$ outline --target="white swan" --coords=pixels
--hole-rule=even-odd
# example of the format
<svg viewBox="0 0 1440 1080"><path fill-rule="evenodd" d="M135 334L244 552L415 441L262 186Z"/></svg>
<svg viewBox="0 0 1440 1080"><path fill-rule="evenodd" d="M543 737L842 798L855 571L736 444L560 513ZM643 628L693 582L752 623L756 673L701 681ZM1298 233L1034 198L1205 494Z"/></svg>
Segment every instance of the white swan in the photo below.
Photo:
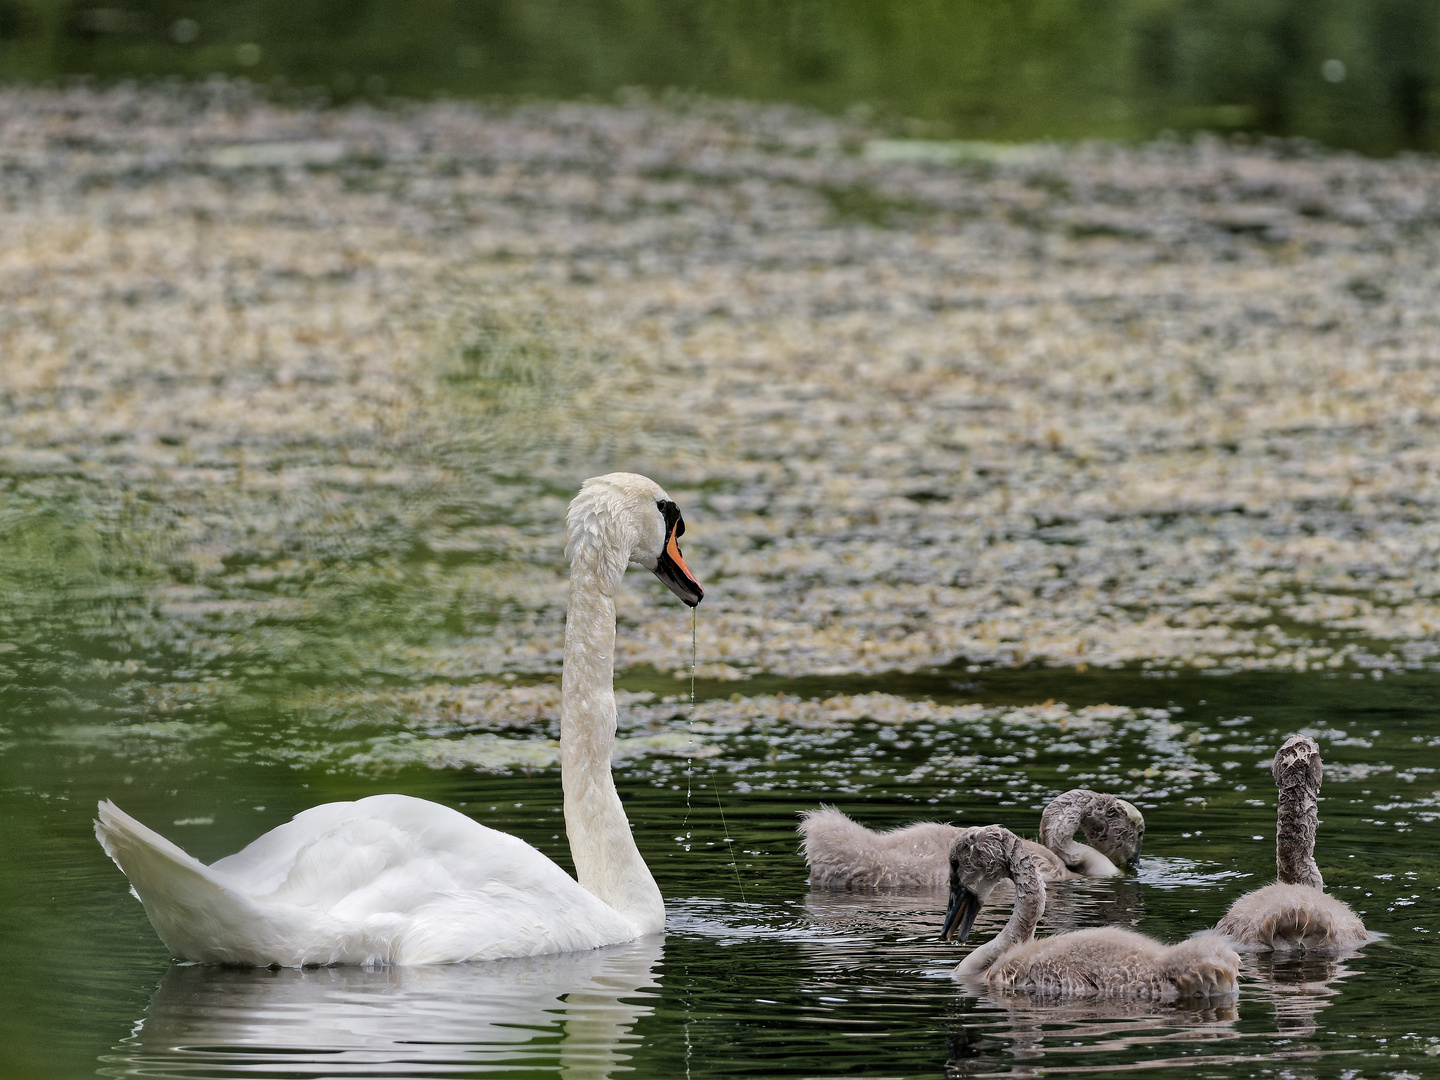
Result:
<svg viewBox="0 0 1440 1080"><path fill-rule="evenodd" d="M1318 819L1318 798L1323 768L1318 746L1312 738L1298 735L1288 739L1272 761L1272 773L1279 790L1277 814L1276 857L1279 881L1239 897L1215 928L1242 948L1257 950L1345 951L1359 947L1374 939L1356 913L1344 902L1327 894L1313 853Z"/></svg>
<svg viewBox="0 0 1440 1080"><path fill-rule="evenodd" d="M946 823L920 822L881 833L868 829L835 808L822 806L819 810L803 811L799 831L811 886L831 888L944 890L949 880L949 851L961 828ZM1054 881L1080 876L1117 877L1124 874L1117 864L1133 866L1139 857L1144 835L1144 818L1137 807L1111 794L1074 788L1055 798L1042 813L1039 843L1023 839L1042 878ZM1082 830L1093 847L1074 841L1076 830Z"/></svg>
<svg viewBox="0 0 1440 1080"><path fill-rule="evenodd" d="M1105 928L1074 930L1037 940L1032 936L1045 907L1045 886L1031 856L1019 837L999 825L963 829L955 839L950 852L950 900L940 938L948 941L953 934L965 941L986 898L1004 878L1014 882L1014 905L1009 921L995 938L972 951L953 971L956 979L978 978L993 987L1056 995L1125 996L1165 1000L1235 994L1240 958L1226 940L1214 933L1198 935L1172 946L1127 929Z"/></svg>
<svg viewBox="0 0 1440 1080"><path fill-rule="evenodd" d="M561 715L561 768L566 826L578 882L528 843L478 824L452 808L397 794L313 807L255 840L241 852L206 866L106 801L100 804L95 836L128 878L160 937L176 957L191 961L292 967L316 964L422 964L536 955L589 949L631 940L663 929L665 911L661 895L636 846L609 767L616 729L613 671L616 592L629 562L651 569L686 605L698 605L704 592L683 561L677 542L685 528L679 511L659 485L637 474L617 473L587 480L569 507L567 552L572 564L565 636Z"/></svg>

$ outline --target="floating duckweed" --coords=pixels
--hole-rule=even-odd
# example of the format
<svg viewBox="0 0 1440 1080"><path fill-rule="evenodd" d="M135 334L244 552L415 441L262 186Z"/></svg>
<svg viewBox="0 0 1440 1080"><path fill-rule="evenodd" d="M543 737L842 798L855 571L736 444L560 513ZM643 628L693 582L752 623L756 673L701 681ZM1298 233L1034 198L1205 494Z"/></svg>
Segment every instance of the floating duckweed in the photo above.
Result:
<svg viewBox="0 0 1440 1080"><path fill-rule="evenodd" d="M938 159L847 152L874 134L839 119L744 104L556 104L503 112L444 102L404 111L287 109L216 86L181 92L81 88L0 93L0 224L6 232L1 528L16 536L49 535L61 510L75 558L43 565L57 590L111 597L111 637L137 654L175 653L248 679L283 673L352 684L367 671L419 684L487 672L556 673L566 585L556 524L578 479L609 468L649 467L685 505L693 564L710 587L698 650L710 678L1029 665L1367 673L1433 664L1440 648L1440 555L1426 507L1440 496L1433 457L1440 337L1428 227L1440 210L1440 175L1426 158L1378 160L1208 139L1134 147L1088 145L1009 154L980 171ZM639 580L625 587L618 662L683 673L689 659L673 611L638 601ZM0 635L23 646L56 617L50 588L0 616ZM835 190L918 210L874 225L833 213ZM33 574L22 544L0 554L0 577L24 584Z"/></svg>

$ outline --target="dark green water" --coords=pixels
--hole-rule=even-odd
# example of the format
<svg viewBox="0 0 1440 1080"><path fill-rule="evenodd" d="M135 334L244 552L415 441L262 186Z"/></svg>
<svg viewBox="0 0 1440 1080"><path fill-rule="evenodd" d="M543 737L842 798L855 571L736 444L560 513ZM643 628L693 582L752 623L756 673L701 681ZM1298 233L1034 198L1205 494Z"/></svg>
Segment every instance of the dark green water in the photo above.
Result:
<svg viewBox="0 0 1440 1080"><path fill-rule="evenodd" d="M1164 130L1250 130L1307 137L1377 152L1440 146L1440 12L1425 0L1271 0L1086 0L1076 3L894 0L818 4L803 0L749 0L743 3L661 0L617 4L602 0L488 0L459 4L429 0L297 0L0 0L0 77L33 80L72 75L127 77L241 75L286 90L318 90L334 98L449 95L610 95L630 86L799 102L835 111L860 106L922 135L1009 139L1150 136Z"/></svg>
<svg viewBox="0 0 1440 1080"><path fill-rule="evenodd" d="M78 692L41 649L8 650L0 773L6 844L0 879L11 975L2 986L4 1076L275 1076L610 1075L625 1067L644 1077L1066 1075L1140 1068L1142 1075L1392 1077L1434 1075L1440 1043L1440 960L1433 945L1440 758L1434 673L1154 677L1135 672L1015 671L797 683L700 685L706 699L758 719L706 737L721 751L707 760L643 754L618 765L619 787L671 912L665 938L582 956L417 970L228 971L173 965L90 831L94 801L107 796L210 861L316 802L397 790L440 800L523 837L567 866L555 771L488 773L414 766L376 776L307 755L308 729L281 705L254 704L248 717L199 707L175 727L107 739L95 732L134 723L108 694ZM1205 1011L1093 1002L1059 1006L966 996L947 975L964 950L937 942L938 899L811 894L795 844L795 812L826 800L879 827L937 815L972 823L995 821L1032 833L1048 794L1079 783L1130 793L1147 813L1146 855L1138 878L1054 886L1046 926L1130 925L1171 940L1214 922L1234 897L1273 874L1274 792L1265 765L1282 736L1299 729L1316 735L1327 760L1318 858L1329 887L1387 938L1342 961L1248 961L1237 1008ZM946 705L985 704L938 720L892 708L887 720L817 724L763 717L778 689L802 697L876 690ZM1053 728L1003 707L1056 699L1073 708L1110 702L1140 710L1103 728ZM242 725L260 731L276 754L236 753ZM681 731L686 707L678 701L655 714ZM635 692L672 682L638 674L620 684ZM943 752L971 764L918 773ZM977 934L995 929L1005 912L986 911ZM735 863L714 800L717 784ZM514 738L544 736L544 720Z"/></svg>

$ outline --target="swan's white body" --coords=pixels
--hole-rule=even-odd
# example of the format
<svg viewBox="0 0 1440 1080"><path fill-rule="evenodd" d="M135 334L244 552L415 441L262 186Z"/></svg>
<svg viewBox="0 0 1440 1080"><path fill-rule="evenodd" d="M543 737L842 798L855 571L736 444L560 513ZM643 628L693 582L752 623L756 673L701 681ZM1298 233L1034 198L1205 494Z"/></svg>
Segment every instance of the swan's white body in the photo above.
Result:
<svg viewBox="0 0 1440 1080"><path fill-rule="evenodd" d="M389 794L313 807L257 839L240 852L206 866L106 801L100 805L99 831L107 852L131 879L159 936L177 957L198 962L296 966L315 964L421 964L566 952L618 943L661 929L655 920L629 919L592 894L529 843L482 825L446 806L402 795Z"/></svg>
<svg viewBox="0 0 1440 1080"><path fill-rule="evenodd" d="M631 560L654 571L688 604L704 595L679 556L680 515L658 484L633 474L614 474L588 481L570 507L568 549L572 562L562 693L561 756L566 824L578 882L532 846L438 804L396 794L314 807L257 839L242 851L206 866L108 801L100 803L95 835L129 878L158 934L176 957L199 962L292 966L315 964L420 964L534 955L597 948L661 931L665 915L662 897L635 844L609 768L616 727L613 670L615 623L614 594Z"/></svg>

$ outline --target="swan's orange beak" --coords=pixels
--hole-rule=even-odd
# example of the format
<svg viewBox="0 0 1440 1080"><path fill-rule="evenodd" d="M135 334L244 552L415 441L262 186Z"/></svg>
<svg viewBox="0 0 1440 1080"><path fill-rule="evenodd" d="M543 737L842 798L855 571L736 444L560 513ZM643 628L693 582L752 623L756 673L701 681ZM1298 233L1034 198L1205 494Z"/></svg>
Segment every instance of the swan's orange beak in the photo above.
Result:
<svg viewBox="0 0 1440 1080"><path fill-rule="evenodd" d="M678 537L683 530L683 523L677 512L670 526L666 543L653 572L682 602L691 607L697 606L704 596L703 588L686 564L678 545Z"/></svg>

